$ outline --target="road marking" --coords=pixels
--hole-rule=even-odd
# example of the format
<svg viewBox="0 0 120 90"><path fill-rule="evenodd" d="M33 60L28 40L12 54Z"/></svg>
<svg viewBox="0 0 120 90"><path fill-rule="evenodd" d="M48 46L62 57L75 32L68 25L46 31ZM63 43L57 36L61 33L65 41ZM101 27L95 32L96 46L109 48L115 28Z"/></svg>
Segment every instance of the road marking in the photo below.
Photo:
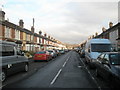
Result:
<svg viewBox="0 0 120 90"><path fill-rule="evenodd" d="M58 72L56 76L54 78L50 84L53 85L51 84L55 84L54 83L60 74L62 70L63 66L64 68L66 64L70 57L71 56L69 56L64 63L62 67Z"/></svg>
<svg viewBox="0 0 120 90"><path fill-rule="evenodd" d="M70 56L69 56L66 61L67 62L69 60Z"/></svg>
<svg viewBox="0 0 120 90"><path fill-rule="evenodd" d="M65 66L67 62L64 62L63 67Z"/></svg>
<svg viewBox="0 0 120 90"><path fill-rule="evenodd" d="M53 85L59 75L61 73L62 69L60 69L57 74L54 78L50 84L52 85L52 83Z"/></svg>

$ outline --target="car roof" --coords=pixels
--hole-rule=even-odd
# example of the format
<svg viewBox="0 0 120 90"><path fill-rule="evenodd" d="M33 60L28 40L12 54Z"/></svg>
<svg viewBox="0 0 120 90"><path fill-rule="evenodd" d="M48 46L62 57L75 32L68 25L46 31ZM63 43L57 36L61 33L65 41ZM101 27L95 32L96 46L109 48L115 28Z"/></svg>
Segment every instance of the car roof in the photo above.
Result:
<svg viewBox="0 0 120 90"><path fill-rule="evenodd" d="M0 40L0 44L4 44L13 45L18 45L16 43L12 42L4 41Z"/></svg>
<svg viewBox="0 0 120 90"><path fill-rule="evenodd" d="M120 54L120 52L103 52L106 54Z"/></svg>
<svg viewBox="0 0 120 90"><path fill-rule="evenodd" d="M97 43L101 44L99 43L104 44L111 44L110 40L106 39L92 39L87 42L95 44L94 43L98 44Z"/></svg>

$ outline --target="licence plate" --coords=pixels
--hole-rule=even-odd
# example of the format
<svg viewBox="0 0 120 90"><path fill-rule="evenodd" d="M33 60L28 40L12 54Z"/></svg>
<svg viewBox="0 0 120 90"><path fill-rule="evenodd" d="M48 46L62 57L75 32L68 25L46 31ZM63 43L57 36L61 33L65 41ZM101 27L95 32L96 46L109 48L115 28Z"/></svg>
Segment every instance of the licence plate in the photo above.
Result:
<svg viewBox="0 0 120 90"><path fill-rule="evenodd" d="M42 55L37 56L40 57L42 57Z"/></svg>

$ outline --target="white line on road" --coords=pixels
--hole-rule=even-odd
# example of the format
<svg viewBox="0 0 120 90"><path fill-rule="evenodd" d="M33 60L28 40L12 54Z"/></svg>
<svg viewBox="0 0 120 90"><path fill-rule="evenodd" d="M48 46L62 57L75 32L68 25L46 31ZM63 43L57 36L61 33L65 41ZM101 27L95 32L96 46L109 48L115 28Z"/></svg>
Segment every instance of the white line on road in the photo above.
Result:
<svg viewBox="0 0 120 90"><path fill-rule="evenodd" d="M65 66L67 62L64 62L63 67Z"/></svg>
<svg viewBox="0 0 120 90"><path fill-rule="evenodd" d="M66 61L67 62L69 60L70 56L69 56Z"/></svg>
<svg viewBox="0 0 120 90"><path fill-rule="evenodd" d="M62 69L60 69L57 74L54 78L50 84L52 85L56 80L60 73L61 73Z"/></svg>
<svg viewBox="0 0 120 90"><path fill-rule="evenodd" d="M58 77L61 72L63 67L65 67L66 64L70 57L71 56L69 56L64 63L62 67L58 72L56 76L54 78L50 84L53 85L51 84L55 84L54 83Z"/></svg>

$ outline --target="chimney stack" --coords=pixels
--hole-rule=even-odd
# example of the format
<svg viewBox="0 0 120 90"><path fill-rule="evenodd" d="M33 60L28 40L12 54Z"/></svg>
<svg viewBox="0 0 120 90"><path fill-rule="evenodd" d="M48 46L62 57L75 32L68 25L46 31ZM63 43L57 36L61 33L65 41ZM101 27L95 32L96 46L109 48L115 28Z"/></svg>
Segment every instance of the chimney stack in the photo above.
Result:
<svg viewBox="0 0 120 90"><path fill-rule="evenodd" d="M40 36L42 33L42 31L39 31Z"/></svg>
<svg viewBox="0 0 120 90"><path fill-rule="evenodd" d="M47 37L50 39L50 36Z"/></svg>
<svg viewBox="0 0 120 90"><path fill-rule="evenodd" d="M23 28L24 27L24 23L22 19L20 19L19 24L19 26Z"/></svg>
<svg viewBox="0 0 120 90"><path fill-rule="evenodd" d="M35 29L34 26L35 21L33 17L33 26L31 27L31 31L33 34Z"/></svg>
<svg viewBox="0 0 120 90"><path fill-rule="evenodd" d="M5 20L5 12L4 11L0 11L0 20L3 21Z"/></svg>
<svg viewBox="0 0 120 90"><path fill-rule="evenodd" d="M113 23L111 22L109 22L109 28L113 27Z"/></svg>
<svg viewBox="0 0 120 90"><path fill-rule="evenodd" d="M31 32L34 33L34 27L32 25L31 30Z"/></svg>
<svg viewBox="0 0 120 90"><path fill-rule="evenodd" d="M96 31L95 36L98 36L98 33Z"/></svg>
<svg viewBox="0 0 120 90"><path fill-rule="evenodd" d="M102 30L104 32L107 30L103 27Z"/></svg>
<svg viewBox="0 0 120 90"><path fill-rule="evenodd" d="M46 37L47 35L45 32L44 36Z"/></svg>

